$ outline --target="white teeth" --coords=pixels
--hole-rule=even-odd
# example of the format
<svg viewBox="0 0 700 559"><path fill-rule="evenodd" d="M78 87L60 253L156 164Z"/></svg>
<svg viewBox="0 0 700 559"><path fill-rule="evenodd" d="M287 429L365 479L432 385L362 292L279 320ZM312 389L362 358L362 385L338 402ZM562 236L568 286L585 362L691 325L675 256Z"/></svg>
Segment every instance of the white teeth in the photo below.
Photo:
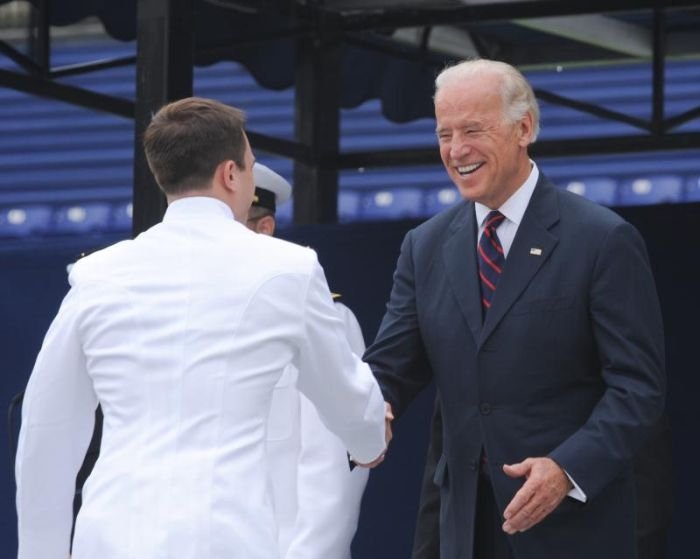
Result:
<svg viewBox="0 0 700 559"><path fill-rule="evenodd" d="M465 166L461 166L457 167L457 171L462 175L471 173L472 172L479 168L482 164L483 163L476 163L471 165Z"/></svg>

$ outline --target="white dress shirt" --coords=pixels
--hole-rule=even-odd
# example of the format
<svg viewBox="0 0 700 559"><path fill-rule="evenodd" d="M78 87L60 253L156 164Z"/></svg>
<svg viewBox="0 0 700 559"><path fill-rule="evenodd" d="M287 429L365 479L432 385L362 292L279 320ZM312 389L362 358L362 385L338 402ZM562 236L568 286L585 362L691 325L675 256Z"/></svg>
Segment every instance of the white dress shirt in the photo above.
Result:
<svg viewBox="0 0 700 559"><path fill-rule="evenodd" d="M313 402L326 423L360 461L371 461L384 450L384 401L368 367L351 352L316 255L311 250L252 232L234 220L229 207L212 197L192 197L171 203L162 222L144 233L80 260L70 272L71 288L47 334L26 390L16 464L19 559L64 559L68 558L75 478L91 436L96 404L103 406L104 424L100 456L83 489L83 504L76 521L72 559L269 559L278 557L276 530L265 465L265 435L273 388L290 362L300 371L297 386Z"/></svg>
<svg viewBox="0 0 700 559"><path fill-rule="evenodd" d="M506 258L510 250L518 228L524 215L535 187L539 178L539 171L535 163L531 162L532 165L531 172L526 180L498 209L505 218L497 229L497 234L500 241ZM477 239L477 244L483 232L487 215L493 210L479 202L475 202L475 214L479 227Z"/></svg>

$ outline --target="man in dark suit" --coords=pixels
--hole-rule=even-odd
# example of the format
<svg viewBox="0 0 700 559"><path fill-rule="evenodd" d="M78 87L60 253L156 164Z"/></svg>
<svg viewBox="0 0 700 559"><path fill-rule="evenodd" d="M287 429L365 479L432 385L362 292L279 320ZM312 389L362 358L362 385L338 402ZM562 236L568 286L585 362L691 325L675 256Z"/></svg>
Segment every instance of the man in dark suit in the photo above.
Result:
<svg viewBox="0 0 700 559"><path fill-rule="evenodd" d="M397 417L428 382L435 379L441 404L443 445L433 481L440 487L440 538L442 559L548 559L631 559L635 558L633 473L631 462L663 408L665 391L663 332L657 297L643 241L637 231L613 212L557 188L543 176L527 154L538 133L539 110L530 85L515 68L499 62L480 60L461 63L442 72L436 80L435 106L440 154L448 173L465 200L406 234L397 265L391 297L376 340L365 355Z"/></svg>

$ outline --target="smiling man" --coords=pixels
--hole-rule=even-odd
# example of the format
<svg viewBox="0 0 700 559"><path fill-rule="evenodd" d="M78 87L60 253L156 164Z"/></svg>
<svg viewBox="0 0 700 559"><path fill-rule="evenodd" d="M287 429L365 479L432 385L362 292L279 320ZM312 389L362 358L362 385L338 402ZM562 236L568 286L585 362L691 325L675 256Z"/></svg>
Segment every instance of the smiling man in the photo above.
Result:
<svg viewBox="0 0 700 559"><path fill-rule="evenodd" d="M634 492L631 462L663 408L665 389L663 332L657 296L644 245L637 231L613 212L554 186L529 158L528 147L537 137L540 113L531 87L517 69L497 61L473 60L445 69L436 79L435 110L441 159L464 201L409 232L404 239L387 310L375 341L365 355L397 417L428 382L435 380L441 405L442 439L433 482L440 488L439 536L442 559L635 559Z"/></svg>

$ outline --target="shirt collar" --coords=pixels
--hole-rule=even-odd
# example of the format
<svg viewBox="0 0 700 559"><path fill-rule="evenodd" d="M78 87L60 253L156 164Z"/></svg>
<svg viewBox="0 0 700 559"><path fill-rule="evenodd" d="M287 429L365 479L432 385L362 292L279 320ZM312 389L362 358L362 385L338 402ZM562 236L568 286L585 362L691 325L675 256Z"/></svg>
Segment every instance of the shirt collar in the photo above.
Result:
<svg viewBox="0 0 700 559"><path fill-rule="evenodd" d="M234 220L234 215L230 207L222 201L216 198L208 196L188 196L176 200L170 203L167 208L163 220L164 222L179 219L183 217L198 215L204 215L212 217L216 216Z"/></svg>
<svg viewBox="0 0 700 559"><path fill-rule="evenodd" d="M539 178L539 171L535 161L530 161L532 166L530 174L526 180L498 209L505 217L505 218L519 226L526 210L535 187ZM486 217L492 210L479 202L475 202L475 213L478 223L480 227Z"/></svg>

